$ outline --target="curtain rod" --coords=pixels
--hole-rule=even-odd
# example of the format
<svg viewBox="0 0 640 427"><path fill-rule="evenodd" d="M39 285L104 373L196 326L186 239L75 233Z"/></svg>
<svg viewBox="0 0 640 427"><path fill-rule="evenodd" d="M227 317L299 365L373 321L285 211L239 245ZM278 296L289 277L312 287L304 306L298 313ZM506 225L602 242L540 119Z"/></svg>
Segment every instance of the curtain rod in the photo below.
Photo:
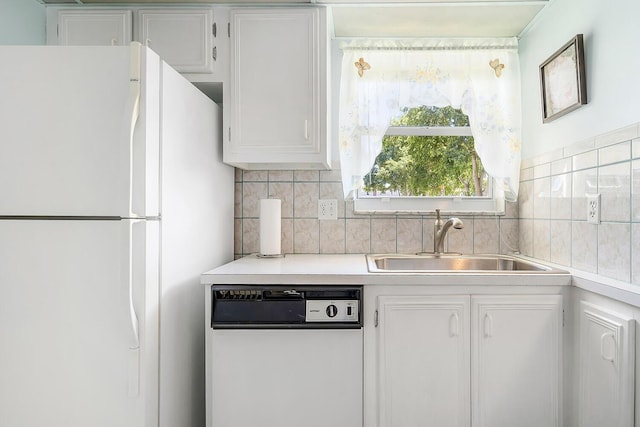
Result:
<svg viewBox="0 0 640 427"><path fill-rule="evenodd" d="M343 50L381 51L400 51L404 50L411 51L423 51L427 50L436 51L442 51L449 50L453 51L470 50L517 50L517 46L501 45L494 46L431 46L409 47L393 47L359 46L347 46L340 48Z"/></svg>

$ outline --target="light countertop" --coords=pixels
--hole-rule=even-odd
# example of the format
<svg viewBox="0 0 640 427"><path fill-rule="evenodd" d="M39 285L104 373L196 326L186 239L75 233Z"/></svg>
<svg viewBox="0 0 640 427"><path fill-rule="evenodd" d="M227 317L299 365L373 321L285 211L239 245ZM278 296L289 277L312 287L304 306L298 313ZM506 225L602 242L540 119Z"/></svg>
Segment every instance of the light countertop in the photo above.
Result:
<svg viewBox="0 0 640 427"><path fill-rule="evenodd" d="M465 286L469 285L512 286L530 285L541 286L562 286L571 285L571 275L567 273L512 273L508 272L486 273L470 272L424 273L400 273L394 272L370 273L367 268L366 255L362 254L288 254L277 258L265 258L252 255L236 260L204 273L201 276L201 283L206 285L217 284L268 285L284 284L351 285L456 285Z"/></svg>

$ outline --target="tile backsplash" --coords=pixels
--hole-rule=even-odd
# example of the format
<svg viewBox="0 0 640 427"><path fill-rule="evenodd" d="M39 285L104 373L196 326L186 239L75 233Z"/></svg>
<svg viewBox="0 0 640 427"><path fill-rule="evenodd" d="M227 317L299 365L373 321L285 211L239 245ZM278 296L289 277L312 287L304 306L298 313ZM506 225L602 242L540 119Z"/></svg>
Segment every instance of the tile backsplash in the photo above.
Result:
<svg viewBox="0 0 640 427"><path fill-rule="evenodd" d="M352 201L344 201L341 181L340 170L322 171L243 171L237 168L235 188L235 256L239 257L259 252L259 200L265 198L277 198L282 200L282 253L413 253L433 250L433 225L436 215L376 215L354 214ZM460 216L465 225L462 230L452 229L448 235L447 250L466 253L510 253L518 249L518 212L516 203L510 203L504 216ZM337 220L318 220L318 203L319 199L334 199L338 201Z"/></svg>
<svg viewBox="0 0 640 427"><path fill-rule="evenodd" d="M640 124L635 124L524 162L522 166L519 196L519 247L522 254L629 283L640 284ZM600 194L600 224L587 221L587 196Z"/></svg>
<svg viewBox="0 0 640 427"><path fill-rule="evenodd" d="M446 250L465 253L512 253L518 251L524 255L631 283L640 284L640 124L635 124L523 162L518 203L508 203L505 216L460 216L464 223L464 230L450 230ZM259 200L263 198L278 198L282 200L282 253L412 253L433 250L433 229L434 215L376 215L354 214L352 202L344 201L339 170L325 171L244 171L237 169L235 187L235 257L259 252ZM318 220L318 203L319 199L336 199L338 203L338 220ZM601 224L587 223L587 195L601 194Z"/></svg>

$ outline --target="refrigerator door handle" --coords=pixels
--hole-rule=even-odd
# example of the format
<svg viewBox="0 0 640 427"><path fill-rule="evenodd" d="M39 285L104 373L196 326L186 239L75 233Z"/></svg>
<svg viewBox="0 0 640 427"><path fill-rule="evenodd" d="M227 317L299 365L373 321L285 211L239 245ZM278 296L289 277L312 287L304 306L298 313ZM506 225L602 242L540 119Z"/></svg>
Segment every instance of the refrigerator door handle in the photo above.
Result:
<svg viewBox="0 0 640 427"><path fill-rule="evenodd" d="M129 153L129 209L134 216L143 216L143 213L138 212L134 212L134 190L133 186L134 176L134 166L133 161L134 157L133 148L135 127L139 117L140 111L141 87L141 44L137 42L130 43L130 52L129 93L127 101L127 107L125 110L125 126L127 133L127 137Z"/></svg>
<svg viewBox="0 0 640 427"><path fill-rule="evenodd" d="M125 291L127 295L127 307L129 335L128 352L128 370L127 374L128 382L128 393L131 398L139 395L139 356L140 346L138 317L134 305L134 273L133 269L134 261L134 234L133 225L139 221L131 220L123 220L124 233L123 240L122 260L123 266L122 273Z"/></svg>

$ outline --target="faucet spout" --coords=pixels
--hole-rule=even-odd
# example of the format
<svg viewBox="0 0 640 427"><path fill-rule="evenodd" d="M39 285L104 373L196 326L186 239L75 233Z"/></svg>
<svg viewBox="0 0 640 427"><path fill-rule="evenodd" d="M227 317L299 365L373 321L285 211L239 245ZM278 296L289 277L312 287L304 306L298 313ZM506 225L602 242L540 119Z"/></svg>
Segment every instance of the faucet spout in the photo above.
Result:
<svg viewBox="0 0 640 427"><path fill-rule="evenodd" d="M456 229L462 229L464 226L463 222L457 217L452 217L443 223L440 217L440 210L436 208L436 220L434 224L434 254L440 254L444 252L444 241L447 234L450 228L452 227Z"/></svg>

